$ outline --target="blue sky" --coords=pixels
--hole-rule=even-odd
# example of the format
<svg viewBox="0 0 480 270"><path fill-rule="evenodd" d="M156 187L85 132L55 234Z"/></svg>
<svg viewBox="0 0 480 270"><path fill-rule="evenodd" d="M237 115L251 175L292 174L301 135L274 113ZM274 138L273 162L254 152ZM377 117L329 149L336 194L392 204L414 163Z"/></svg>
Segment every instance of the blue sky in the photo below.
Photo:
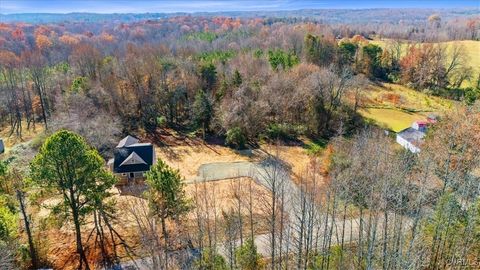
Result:
<svg viewBox="0 0 480 270"><path fill-rule="evenodd" d="M304 1L294 0L235 0L227 1L195 0L191 1L179 0L174 1L170 0L27 0L0 0L0 13L59 13L82 12L109 13L121 13L172 12L247 11L253 11L264 10L268 11L279 10L290 10L312 8L312 9L331 8L403 8L414 7L445 8L472 7L480 8L480 0L398 0L394 1L388 0L369 0L365 1L359 0L354 1L350 0L343 1L323 0L318 1L308 0Z"/></svg>

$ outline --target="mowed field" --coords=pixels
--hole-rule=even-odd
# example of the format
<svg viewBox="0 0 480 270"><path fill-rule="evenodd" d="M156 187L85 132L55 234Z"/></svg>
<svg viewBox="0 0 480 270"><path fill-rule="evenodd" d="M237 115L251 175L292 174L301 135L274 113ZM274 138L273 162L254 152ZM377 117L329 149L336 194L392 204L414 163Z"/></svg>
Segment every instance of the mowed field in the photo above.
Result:
<svg viewBox="0 0 480 270"><path fill-rule="evenodd" d="M364 91L359 112L362 116L383 128L398 132L410 126L413 121L418 120L423 120L431 113L442 115L455 107L455 102L438 97L430 96L424 93L416 91L407 87L395 84L384 83L380 84L371 85ZM469 87L474 85L480 73L480 41L465 40L461 41L453 41L436 43L445 46L446 51L450 54L455 46L460 46L464 54L464 60L466 65L472 69L472 78L468 81L464 82L463 87ZM386 39L379 39L368 42L387 48L392 44L392 40ZM402 57L407 53L409 43L406 42L401 45Z"/></svg>
<svg viewBox="0 0 480 270"><path fill-rule="evenodd" d="M454 101L443 99L439 97L431 96L421 92L416 91L407 87L395 84L384 83L380 84L371 85L364 91L361 102L361 108L359 112L362 116L383 128L396 132L398 132L410 126L413 121L426 119L428 115L433 113L441 115L449 111L455 106Z"/></svg>
<svg viewBox="0 0 480 270"><path fill-rule="evenodd" d="M424 120L426 117L426 115L421 113L412 113L399 110L395 109L371 108L364 108L360 110L360 114L364 117L370 120L374 121L374 123L383 128L398 132L410 126L413 121L420 120Z"/></svg>
<svg viewBox="0 0 480 270"><path fill-rule="evenodd" d="M445 47L450 56L450 54L455 46L460 46L464 54L465 64L472 69L472 79L464 83L463 87L473 86L477 79L480 73L480 41L466 40L452 41L435 43L441 45ZM392 42L391 40L387 39L380 39L378 40L368 41L371 43L376 44L384 48L388 47ZM403 57L406 54L409 43L403 43L401 48Z"/></svg>

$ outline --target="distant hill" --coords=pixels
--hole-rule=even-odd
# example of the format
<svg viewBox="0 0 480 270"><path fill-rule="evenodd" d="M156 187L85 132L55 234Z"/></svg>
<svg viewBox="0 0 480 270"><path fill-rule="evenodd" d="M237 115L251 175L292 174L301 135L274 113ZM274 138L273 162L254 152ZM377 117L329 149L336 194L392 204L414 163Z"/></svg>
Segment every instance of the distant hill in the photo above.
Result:
<svg viewBox="0 0 480 270"><path fill-rule="evenodd" d="M49 23L72 22L80 21L85 22L93 22L116 21L129 22L143 20L164 18L167 17L167 14L159 13L152 13L136 14L132 13L116 14L83 13L69 13L65 14L51 13L22 13L18 14L0 14L0 21L5 22L15 22L38 23Z"/></svg>
<svg viewBox="0 0 480 270"><path fill-rule="evenodd" d="M386 8L380 8L378 9L318 9L296 10L274 11L252 11L208 12L186 13L116 13L110 14L88 13L69 13L65 14L49 13L0 14L0 22L7 22L47 23L54 22L73 21L92 22L115 21L128 22L171 17L191 14L194 16L216 16L239 17L264 17L290 19L294 18L302 20L311 20L329 23L364 23L368 22L383 23L397 23L425 21L432 13L439 14L443 20L461 16L480 16L480 8L439 9L433 9L419 8L415 9L409 8L400 9Z"/></svg>

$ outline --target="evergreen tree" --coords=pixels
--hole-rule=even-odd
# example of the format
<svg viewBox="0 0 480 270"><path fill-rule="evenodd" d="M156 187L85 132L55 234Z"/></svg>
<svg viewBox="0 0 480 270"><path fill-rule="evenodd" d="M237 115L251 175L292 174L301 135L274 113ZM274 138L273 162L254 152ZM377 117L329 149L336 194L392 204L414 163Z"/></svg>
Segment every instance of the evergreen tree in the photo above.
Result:
<svg viewBox="0 0 480 270"><path fill-rule="evenodd" d="M166 226L167 219L175 219L189 211L189 202L185 195L184 186L185 186L180 175L179 171L171 168L163 161L159 159L156 164L152 166L150 170L146 175L146 181L149 188L146 194L149 202L149 206L153 216L157 217L161 220L162 232L164 237L165 269L168 269L167 253L168 243L168 234Z"/></svg>
<svg viewBox="0 0 480 270"><path fill-rule="evenodd" d="M203 65L200 68L200 76L203 82L204 88L204 90L208 90L211 91L217 81L217 73L215 65L211 64Z"/></svg>
<svg viewBox="0 0 480 270"><path fill-rule="evenodd" d="M245 244L238 248L235 253L236 257L237 263L240 269L245 270L258 270L266 268L262 261L262 256L258 252L253 240L249 239Z"/></svg>
<svg viewBox="0 0 480 270"><path fill-rule="evenodd" d="M207 248L202 251L201 257L197 260L196 260L194 265L195 269L202 270L227 270L228 268L227 264L224 258L216 252L212 251L212 250Z"/></svg>
<svg viewBox="0 0 480 270"><path fill-rule="evenodd" d="M232 83L235 87L239 87L242 83L243 82L242 77L240 73L236 68L235 71L233 75L232 82Z"/></svg>
<svg viewBox="0 0 480 270"><path fill-rule="evenodd" d="M194 122L197 126L202 127L203 135L204 140L205 138L205 132L208 131L211 119L213 115L213 110L212 105L210 101L206 95L204 91L200 90L195 96L195 100L193 106L193 116Z"/></svg>
<svg viewBox="0 0 480 270"><path fill-rule="evenodd" d="M62 130L49 137L41 147L39 152L31 163L31 175L33 180L41 187L45 189L56 191L62 196L63 201L56 205L55 209L70 217L74 224L76 236L76 247L80 260L79 269L90 269L83 246L82 239L82 232L81 228L86 216L91 213L94 209L91 204L97 202L99 198L106 198L109 189L115 184L115 178L106 170L104 162L96 150L91 148L81 136L69 131Z"/></svg>

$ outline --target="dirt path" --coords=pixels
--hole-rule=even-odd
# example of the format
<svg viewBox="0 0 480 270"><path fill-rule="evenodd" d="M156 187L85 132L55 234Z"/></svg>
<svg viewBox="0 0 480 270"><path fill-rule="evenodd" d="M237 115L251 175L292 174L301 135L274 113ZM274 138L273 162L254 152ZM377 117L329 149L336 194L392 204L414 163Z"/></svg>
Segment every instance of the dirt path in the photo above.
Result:
<svg viewBox="0 0 480 270"><path fill-rule="evenodd" d="M187 183L191 184L205 181L209 182L241 177L249 177L255 180L259 184L270 190L273 185L272 183L274 178L278 181L283 182L285 190L285 206L286 214L293 218L301 210L296 208L300 206L300 191L293 182L288 172L282 170L272 162L263 162L257 163L242 161L240 162L222 162L205 164L200 167L197 177L187 180ZM332 228L332 234L331 245L341 244L342 233L344 236L344 242L350 242L358 239L360 226L360 218L346 219L345 223L340 219L333 220L329 216L327 228ZM270 253L269 240L271 235L265 234L260 235L256 235L254 240L258 250L263 255L268 257ZM382 219L379 219L377 225L377 239L381 238L380 234L384 225ZM411 221L406 218L404 225L406 229L411 225ZM293 252L295 247L284 247L285 252ZM318 213L318 217L323 223L326 221L324 215ZM364 230L367 229L365 223L368 221L363 218ZM318 235L322 239L323 235Z"/></svg>
<svg viewBox="0 0 480 270"><path fill-rule="evenodd" d="M235 178L251 178L259 184L270 190L273 185L273 179L284 184L285 191L285 212L291 217L295 217L295 214L300 210L295 208L300 205L299 200L299 195L300 191L291 179L289 172L283 170L273 162L267 161L257 163L245 161L239 161L237 162L216 162L201 165L199 169L196 177L185 180L186 184L192 184L202 182L212 182ZM327 227L332 229L332 237L330 241L331 246L341 243L341 236L344 232L344 242L347 243L358 239L360 224L360 218L347 219L344 225L343 220L337 219L333 222L330 216ZM270 253L270 240L271 236L268 234L255 235L254 241L257 247L258 252L265 257L269 257ZM139 269L148 269L149 262L149 258L135 260ZM379 219L377 225L377 239L381 239L381 233L383 226L383 220ZM289 253L296 252L295 247L291 245L283 247L283 252ZM218 250L222 255L226 256L228 252L227 247L221 245ZM134 268L133 262L127 262L121 265ZM411 221L407 219L404 224L406 229L411 225ZM325 220L325 217L320 212L318 218ZM318 239L325 239L321 233ZM323 220L322 229L325 224ZM292 238L291 241L296 242Z"/></svg>
<svg viewBox="0 0 480 270"><path fill-rule="evenodd" d="M293 216L293 205L298 205L296 202L299 197L299 191L297 187L290 178L290 173L282 168L276 161L268 160L257 163L249 162L248 161L234 162L222 162L205 164L200 166L198 174L195 178L186 180L186 184L193 184L196 182L210 182L233 178L248 177L254 179L259 184L263 186L268 190L272 190L275 186L279 191L282 187L285 191L285 209L288 214Z"/></svg>

